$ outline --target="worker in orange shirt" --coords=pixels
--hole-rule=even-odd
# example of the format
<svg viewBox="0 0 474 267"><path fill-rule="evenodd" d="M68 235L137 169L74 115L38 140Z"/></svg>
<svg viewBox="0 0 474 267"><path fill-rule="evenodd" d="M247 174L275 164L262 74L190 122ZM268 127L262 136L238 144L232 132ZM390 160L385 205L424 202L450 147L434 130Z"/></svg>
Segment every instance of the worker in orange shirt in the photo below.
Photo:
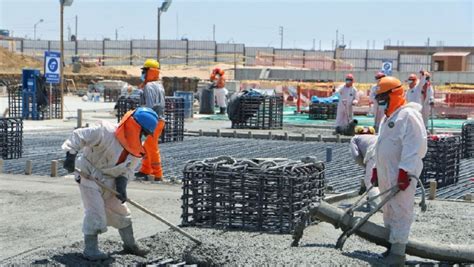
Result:
<svg viewBox="0 0 474 267"><path fill-rule="evenodd" d="M214 93L217 104L220 108L220 113L218 114L226 114L227 103L226 102L226 96L228 92L228 91L225 87L225 78L224 76L225 72L219 68L215 68L212 72L210 78L211 82L213 82Z"/></svg>
<svg viewBox="0 0 474 267"><path fill-rule="evenodd" d="M163 172L161 162L161 158L158 143L161 134L164 128L165 124L164 112L165 108L165 92L163 87L159 80L159 69L160 65L158 61L153 59L147 59L142 68L142 74L141 79L144 83L140 86L143 90L141 97L141 104L152 109L157 113L159 119L158 124L153 134L153 135L147 137L144 144L145 156L143 157L140 171L135 174L137 178L143 178L153 182L161 181L163 178Z"/></svg>

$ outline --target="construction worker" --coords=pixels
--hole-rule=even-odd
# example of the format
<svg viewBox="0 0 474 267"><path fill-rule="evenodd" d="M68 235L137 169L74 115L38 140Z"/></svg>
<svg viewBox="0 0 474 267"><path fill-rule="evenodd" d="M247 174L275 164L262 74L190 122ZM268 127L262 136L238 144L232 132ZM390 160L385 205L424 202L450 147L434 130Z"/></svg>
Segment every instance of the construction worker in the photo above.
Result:
<svg viewBox="0 0 474 267"><path fill-rule="evenodd" d="M358 125L355 129L355 136L351 138L350 145L350 149L353 159L361 166L365 169L365 175L363 180L361 184L361 188L358 195L364 194L365 190L369 189L371 190L367 193L369 199L376 196L380 193L378 187L374 187L371 189L372 186L371 181L372 175L372 171L375 167L375 160L376 162L375 153L375 145L377 140L377 136L375 134L375 129L372 127L365 128ZM370 210L377 206L380 200L378 199L374 199L368 203L369 210Z"/></svg>
<svg viewBox="0 0 474 267"><path fill-rule="evenodd" d="M63 167L70 173L74 172L76 167L81 171L82 175L75 176L78 183L85 212L82 229L85 243L84 256L90 260L100 260L109 257L98 249L98 234L107 232L107 225L118 229L123 242L124 252L140 256L146 255L148 251L139 247L134 238L130 211L125 203L127 196L126 188L128 179L132 178L134 168L138 166L139 160L145 153L142 143L146 136L152 135L158 125L158 116L154 111L148 108L141 107L135 110L127 112L118 125L103 121L97 126L86 128L80 128L73 131L72 136L63 143L62 148L66 153L66 159ZM114 189L120 194L116 196L104 190L92 179L97 179L110 188ZM79 152L83 153L77 156Z"/></svg>
<svg viewBox="0 0 474 267"><path fill-rule="evenodd" d="M379 80L376 98L379 106L384 108L385 115L380 125L380 130L375 149L376 167L373 171L372 184L378 184L381 193L397 185L400 191L383 206L383 217L385 226L390 230L389 240L391 247L384 255L388 264L404 265L405 259L405 250L414 216L414 199L417 181L414 177L419 177L423 168L422 160L427 151L427 133L425 129L420 111L422 107L416 102L407 103L404 96L404 92L401 81L393 77L384 77Z"/></svg>
<svg viewBox="0 0 474 267"><path fill-rule="evenodd" d="M214 93L217 104L219 106L220 110L219 114L226 114L227 103L226 102L226 96L228 92L228 91L225 87L225 79L224 74L225 74L224 70L223 70L219 68L215 68L212 72L210 78L211 82L213 82Z"/></svg>
<svg viewBox="0 0 474 267"><path fill-rule="evenodd" d="M434 105L434 92L430 80L430 76L429 72L420 71L420 77L419 81L416 74L411 74L407 81L409 88L406 93L406 100L409 102L414 102L419 104L423 107L421 111L425 127L429 126L428 125L428 121L430 114L430 112Z"/></svg>
<svg viewBox="0 0 474 267"><path fill-rule="evenodd" d="M375 99L376 92L377 88L377 84L376 84L370 89L370 93L369 97L372 104L372 108L374 116L374 127L377 133L380 122L384 115L384 111L383 109L378 107L377 101ZM381 78L386 77L385 73L380 71L375 75L375 79L377 83Z"/></svg>
<svg viewBox="0 0 474 267"><path fill-rule="evenodd" d="M157 114L159 118L159 121L155 131L152 135L147 138L144 145L146 153L142 160L140 171L136 173L136 177L155 182L161 181L163 178L163 173L158 142L165 125L164 111L165 109L165 92L163 87L159 81L159 69L160 65L159 62L153 59L146 59L142 68L142 74L141 78L143 82L141 86L143 90L141 102L146 107L153 109Z"/></svg>
<svg viewBox="0 0 474 267"><path fill-rule="evenodd" d="M339 96L339 100L337 108L336 123L336 133L342 133L346 132L349 127L353 127L353 121L353 110L352 106L357 104L359 100L358 91L353 85L354 81L354 78L352 74L347 74L345 77L345 84L336 89L336 92Z"/></svg>

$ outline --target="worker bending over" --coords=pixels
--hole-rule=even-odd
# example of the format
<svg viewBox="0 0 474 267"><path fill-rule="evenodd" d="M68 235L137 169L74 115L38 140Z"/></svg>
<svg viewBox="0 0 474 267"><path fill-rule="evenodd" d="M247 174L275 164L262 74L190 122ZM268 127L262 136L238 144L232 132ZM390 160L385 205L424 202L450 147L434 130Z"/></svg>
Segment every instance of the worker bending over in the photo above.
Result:
<svg viewBox="0 0 474 267"><path fill-rule="evenodd" d="M140 256L146 255L149 251L139 247L134 238L130 211L125 203L127 196L126 188L128 179L132 178L134 168L138 166L139 160L145 153L142 142L147 136L152 135L158 125L158 116L154 111L148 108L141 107L133 111L126 113L118 125L104 121L95 127L77 129L73 131L72 136L63 143L62 148L66 153L66 159L63 166L69 173L74 172L76 167L81 171L84 176L79 175L75 178L78 183L85 212L82 229L85 243L84 256L90 260L99 260L109 258L98 249L98 235L107 231L107 225L118 229L123 243L124 252ZM93 179L97 179L108 187L116 190L120 195L116 196L100 187Z"/></svg>
<svg viewBox="0 0 474 267"><path fill-rule="evenodd" d="M378 185L381 192L396 186L401 190L383 206L383 217L385 226L390 230L389 241L391 245L390 249L384 254L387 264L403 265L406 259L405 250L414 216L414 199L417 181L414 177L419 177L423 168L422 160L427 150L427 134L420 111L422 107L416 103L406 103L402 83L394 77L385 77L380 79L376 93L376 99L379 106L384 108L385 116L382 120L375 150L376 162L376 168L373 172L372 183Z"/></svg>
<svg viewBox="0 0 474 267"><path fill-rule="evenodd" d="M220 110L219 114L226 114L227 105L226 100L226 96L228 92L228 91L225 87L225 78L224 76L225 72L219 68L215 68L212 72L210 78L211 82L213 82L214 93L217 104L219 106Z"/></svg>
<svg viewBox="0 0 474 267"><path fill-rule="evenodd" d="M141 102L146 107L153 109L156 113L159 119L158 124L154 132L145 140L144 147L146 153L142 160L140 171L136 173L136 177L148 179L153 182L161 181L163 178L163 173L159 148L159 139L165 125L164 110L165 112L165 92L163 87L159 80L159 69L160 65L158 61L151 59L147 59L142 68L142 74L141 78L143 82L141 86L143 90Z"/></svg>

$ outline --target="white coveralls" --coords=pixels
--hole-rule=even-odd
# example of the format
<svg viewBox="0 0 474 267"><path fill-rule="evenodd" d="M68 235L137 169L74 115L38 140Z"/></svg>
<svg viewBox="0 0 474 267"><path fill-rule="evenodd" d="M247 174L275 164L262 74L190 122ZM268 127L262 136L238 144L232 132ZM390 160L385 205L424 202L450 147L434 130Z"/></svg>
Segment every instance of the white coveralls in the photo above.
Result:
<svg viewBox="0 0 474 267"><path fill-rule="evenodd" d="M420 104L422 107L421 112L425 128L428 127L428 121L430 116L431 108L430 103L434 101L434 91L432 87L433 86L429 86L426 91L426 98L422 94L423 87L427 81L424 75L417 84L412 88L407 90L406 94L406 98L407 102L414 102Z"/></svg>
<svg viewBox="0 0 474 267"><path fill-rule="evenodd" d="M415 103L409 103L397 109L389 118L385 117L380 126L379 136L376 145L376 160L379 188L382 192L398 184L399 169L405 170L409 176L414 176L419 177L423 168L423 164L422 159L425 155L427 150L427 135L420 112L421 106ZM389 243L407 244L411 225L414 219L414 197L417 183L416 179L411 179L409 187L405 190L398 193L383 206L383 216L385 227L390 229Z"/></svg>
<svg viewBox="0 0 474 267"><path fill-rule="evenodd" d="M62 148L65 151L76 153L82 150L82 155L78 155L75 162L75 166L85 173L92 177L95 177L111 188L115 189L115 178L119 176L124 176L131 180L134 170L139 163L139 159L130 155L129 154L124 162L116 165L123 150L123 148L114 134L118 126L103 120L98 126L74 130L70 138L63 143ZM101 189L94 181L81 177L79 186L85 212L82 231L86 235L93 235L103 233L107 231L107 225L120 229L127 227L131 224L131 216L127 205L110 193Z"/></svg>
<svg viewBox="0 0 474 267"><path fill-rule="evenodd" d="M344 128L348 126L351 121L352 123L353 117L353 104L354 100L356 105L359 101L358 90L353 86L347 88L345 84L336 89L336 91L339 95L339 100L337 108L336 123L336 127L340 127Z"/></svg>
<svg viewBox="0 0 474 267"><path fill-rule="evenodd" d="M361 166L365 168L364 184L368 190L372 186L371 182L372 174L372 170L376 167L375 146L377 139L377 135L356 135L351 139L350 144L350 148L353 159ZM378 188L374 186L368 193L369 198L376 196L380 193Z"/></svg>
<svg viewBox="0 0 474 267"><path fill-rule="evenodd" d="M370 93L369 97L371 101L373 104L373 111L372 111L374 115L374 127L378 133L378 127L379 129L380 122L384 116L384 109L379 107L378 103L375 98L376 94L376 89L377 91L378 87L379 86L375 85L370 89Z"/></svg>
<svg viewBox="0 0 474 267"><path fill-rule="evenodd" d="M221 108L225 108L227 107L226 98L227 93L228 95L228 91L225 87L223 88L214 88L214 93L217 105Z"/></svg>

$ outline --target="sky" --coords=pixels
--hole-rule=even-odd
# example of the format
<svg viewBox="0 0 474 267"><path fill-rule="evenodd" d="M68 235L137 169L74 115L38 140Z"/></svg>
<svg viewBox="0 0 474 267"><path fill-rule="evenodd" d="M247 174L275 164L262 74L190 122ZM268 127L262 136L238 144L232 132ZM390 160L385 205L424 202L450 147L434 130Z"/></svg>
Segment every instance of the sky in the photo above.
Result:
<svg viewBox="0 0 474 267"><path fill-rule="evenodd" d="M316 49L330 50L335 41L337 30L339 43L344 39L345 46L352 48L382 48L384 44L425 45L429 37L431 46L442 42L446 46L474 46L474 0L424 0L410 1L380 0L257 0L173 0L169 10L161 15L161 39L213 40L213 25L215 25L215 40L220 43L243 43L247 46L280 47L279 27L283 26L283 48L313 49L313 43ZM72 6L65 8L65 37L69 26L73 35L75 30L75 16L78 16L78 40L100 40L107 38L114 40L117 29L119 40L142 39L157 39L157 8L163 0L74 0ZM0 0L0 29L8 29L17 37L33 38L34 24L43 19L37 26L37 38L44 40L59 40L59 0Z"/></svg>

